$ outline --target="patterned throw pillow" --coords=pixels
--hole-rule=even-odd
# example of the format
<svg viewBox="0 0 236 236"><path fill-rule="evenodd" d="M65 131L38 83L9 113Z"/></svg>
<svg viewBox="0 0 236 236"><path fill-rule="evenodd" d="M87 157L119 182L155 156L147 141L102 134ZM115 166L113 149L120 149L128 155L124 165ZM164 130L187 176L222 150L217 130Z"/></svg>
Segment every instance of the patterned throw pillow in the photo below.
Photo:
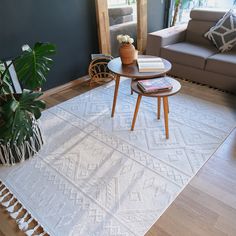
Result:
<svg viewBox="0 0 236 236"><path fill-rule="evenodd" d="M217 24L210 29L206 34L205 32L205 37L206 37L211 40L220 51L223 52L231 50L236 43L236 15L235 15L233 10L232 9L224 15L217 23Z"/></svg>

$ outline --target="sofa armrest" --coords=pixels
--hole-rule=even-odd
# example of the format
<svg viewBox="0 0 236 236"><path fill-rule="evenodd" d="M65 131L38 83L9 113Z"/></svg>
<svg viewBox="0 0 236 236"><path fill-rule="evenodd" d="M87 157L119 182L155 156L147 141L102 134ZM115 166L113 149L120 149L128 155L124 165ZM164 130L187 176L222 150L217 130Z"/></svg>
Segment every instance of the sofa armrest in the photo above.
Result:
<svg viewBox="0 0 236 236"><path fill-rule="evenodd" d="M160 56L161 47L162 47L180 42L184 41L185 40L185 36L187 27L186 23L185 25L175 26L161 30L154 32L148 34L147 43L146 53L147 55Z"/></svg>

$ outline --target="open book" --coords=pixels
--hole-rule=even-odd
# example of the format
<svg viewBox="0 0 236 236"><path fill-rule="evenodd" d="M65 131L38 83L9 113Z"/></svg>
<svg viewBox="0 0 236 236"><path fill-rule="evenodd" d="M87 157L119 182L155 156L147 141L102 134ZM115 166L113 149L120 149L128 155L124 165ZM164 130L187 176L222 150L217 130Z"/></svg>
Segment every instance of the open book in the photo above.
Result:
<svg viewBox="0 0 236 236"><path fill-rule="evenodd" d="M138 87L145 93L156 93L158 92L171 90L173 86L172 85L165 77L161 77L161 78L152 79L144 80L139 80L137 84Z"/></svg>
<svg viewBox="0 0 236 236"><path fill-rule="evenodd" d="M161 58L155 57L151 58L138 58L137 61L138 66L139 70L139 72L161 72L165 70L165 67L163 62Z"/></svg>

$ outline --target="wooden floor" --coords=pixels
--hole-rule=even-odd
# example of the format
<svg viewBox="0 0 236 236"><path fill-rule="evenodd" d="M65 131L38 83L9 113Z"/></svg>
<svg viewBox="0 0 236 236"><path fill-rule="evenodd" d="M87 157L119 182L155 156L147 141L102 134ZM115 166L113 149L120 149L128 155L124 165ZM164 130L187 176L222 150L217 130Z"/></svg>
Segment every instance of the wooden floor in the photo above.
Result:
<svg viewBox="0 0 236 236"><path fill-rule="evenodd" d="M193 179L187 187L183 191L154 225L146 235L147 236L232 236L236 235L236 154L236 128L234 130L213 156L205 165ZM74 87L45 97L44 99L49 107L53 106L87 91L91 89L87 82ZM0 230L5 231L5 236L22 236L22 232L17 231L17 227L14 221L9 218L0 206ZM0 236L3 236L0 231Z"/></svg>
<svg viewBox="0 0 236 236"><path fill-rule="evenodd" d="M52 94L53 95L47 96L47 93L45 93L45 95L43 98L47 105L47 108L54 106L67 100L74 97L84 93L99 86L100 85L93 85L92 87L90 86L88 81L85 80L85 82L77 84L76 86L73 86L73 88L66 89L60 92Z"/></svg>
<svg viewBox="0 0 236 236"><path fill-rule="evenodd" d="M236 130L235 128L231 134L211 158L192 180L183 191L154 225L151 229L145 236L236 236Z"/></svg>

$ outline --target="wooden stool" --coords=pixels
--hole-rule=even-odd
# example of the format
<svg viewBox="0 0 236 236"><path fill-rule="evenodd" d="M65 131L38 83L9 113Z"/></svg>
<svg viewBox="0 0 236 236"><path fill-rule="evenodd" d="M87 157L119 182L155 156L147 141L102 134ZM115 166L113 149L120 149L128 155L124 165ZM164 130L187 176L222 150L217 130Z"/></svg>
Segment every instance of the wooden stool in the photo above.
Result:
<svg viewBox="0 0 236 236"><path fill-rule="evenodd" d="M111 117L114 117L117 99L119 87L120 79L123 77L127 77L133 79L131 80L140 79L149 79L154 78L161 77L165 76L167 72L171 70L171 63L167 60L162 58L162 60L164 64L165 69L159 72L139 72L138 66L136 61L129 65L123 65L120 59L121 58L113 58L108 64L108 69L116 75L115 81L116 80L114 93L112 109ZM156 57L148 55L140 55L137 57L142 58L156 58ZM131 95L133 92L131 87L131 89Z"/></svg>
<svg viewBox="0 0 236 236"><path fill-rule="evenodd" d="M173 86L172 90L155 93L143 93L139 88L137 85L138 81L132 81L131 85L132 91L136 92L138 95L137 101L132 122L131 131L133 131L135 126L136 120L138 113L140 104L142 97L143 96L157 98L157 119L160 119L161 111L161 99L163 99L164 117L165 123L165 127L166 139L169 139L169 129L168 118L169 108L168 97L171 96L172 96L179 92L181 88L181 84L176 80L170 77L165 77L172 85Z"/></svg>

